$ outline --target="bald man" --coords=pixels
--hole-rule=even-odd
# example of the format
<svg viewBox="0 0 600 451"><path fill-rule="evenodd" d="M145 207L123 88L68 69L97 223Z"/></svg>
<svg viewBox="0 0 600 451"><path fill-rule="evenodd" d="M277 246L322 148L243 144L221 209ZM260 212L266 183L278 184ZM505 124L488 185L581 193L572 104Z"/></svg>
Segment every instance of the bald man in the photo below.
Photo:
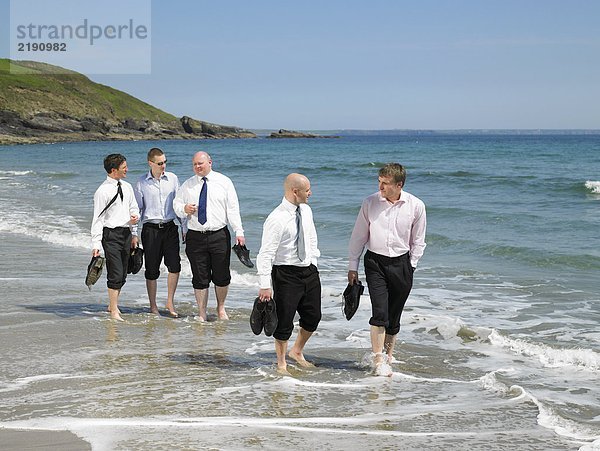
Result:
<svg viewBox="0 0 600 451"><path fill-rule="evenodd" d="M245 242L237 194L231 179L220 173L212 170L212 159L206 152L198 151L192 159L195 175L184 182L174 199L173 206L178 217L188 219L188 231L186 235L186 252L193 274L192 283L198 307L200 321L207 321L208 289L212 281L214 285L217 302L217 318L225 320L229 319L224 306L231 278L230 270L231 236L228 228L229 224L236 235L236 243L243 246Z"/></svg>
<svg viewBox="0 0 600 451"><path fill-rule="evenodd" d="M294 344L287 355L303 367L315 366L304 358L303 351L306 343L318 326L321 319L321 287L319 274L317 268L317 260L320 255L317 245L317 236L311 209L307 203L311 193L310 181L301 174L292 173L284 181L284 197L280 205L271 212L264 223L261 248L257 257L257 267L260 285L258 296L261 302L265 302L272 298L275 299L278 324L274 334L278 373L288 375L286 356L289 338L292 336L294 316L298 311L300 328Z"/></svg>

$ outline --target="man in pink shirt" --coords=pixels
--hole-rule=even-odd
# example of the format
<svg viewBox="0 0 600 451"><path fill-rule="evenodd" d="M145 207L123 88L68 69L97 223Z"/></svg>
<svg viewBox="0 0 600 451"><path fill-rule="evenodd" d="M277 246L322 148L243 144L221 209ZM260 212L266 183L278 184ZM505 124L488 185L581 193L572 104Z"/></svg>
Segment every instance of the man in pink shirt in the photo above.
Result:
<svg viewBox="0 0 600 451"><path fill-rule="evenodd" d="M403 190L406 177L406 169L398 163L389 163L379 170L379 191L366 198L363 202L352 233L349 245L349 263L348 280L351 285L357 281L359 261L365 247L367 248L364 258L365 274L372 305L372 316L369 321L372 350L374 357L375 375L391 376L392 370L388 363L392 361L393 351L397 335L400 329L400 319L403 309L412 287L414 270L425 249L426 217L425 205L420 199Z"/></svg>

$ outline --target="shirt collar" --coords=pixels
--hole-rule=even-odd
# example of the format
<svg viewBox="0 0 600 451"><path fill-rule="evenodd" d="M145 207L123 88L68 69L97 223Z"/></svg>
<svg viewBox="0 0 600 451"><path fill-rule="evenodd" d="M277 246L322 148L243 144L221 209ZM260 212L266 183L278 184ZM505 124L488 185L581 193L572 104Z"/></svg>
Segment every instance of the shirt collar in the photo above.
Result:
<svg viewBox="0 0 600 451"><path fill-rule="evenodd" d="M297 208L298 207L289 201L284 197L283 196L282 204L285 209L290 212L295 212Z"/></svg>
<svg viewBox="0 0 600 451"><path fill-rule="evenodd" d="M205 176L207 180L211 180L212 178L213 171L212 170ZM203 176L197 175L196 173L196 177L198 182L202 182Z"/></svg>
<svg viewBox="0 0 600 451"><path fill-rule="evenodd" d="M146 175L146 180L149 180L154 178L151 172L151 170L150 169ZM164 172L161 176L160 178L162 179L166 179L168 180L167 172Z"/></svg>
<svg viewBox="0 0 600 451"><path fill-rule="evenodd" d="M403 189L400 194L400 196L399 200L390 204L393 205L402 204L406 202L407 198L407 194ZM380 202L385 202L390 203L384 196L383 197L380 191L378 193L378 197Z"/></svg>

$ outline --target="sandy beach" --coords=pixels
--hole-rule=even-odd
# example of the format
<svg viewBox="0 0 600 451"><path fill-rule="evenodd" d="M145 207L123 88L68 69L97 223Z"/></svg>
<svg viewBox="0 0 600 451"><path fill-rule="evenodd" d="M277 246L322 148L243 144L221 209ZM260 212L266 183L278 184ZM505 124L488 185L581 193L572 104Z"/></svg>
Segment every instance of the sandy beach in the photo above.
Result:
<svg viewBox="0 0 600 451"><path fill-rule="evenodd" d="M0 428L0 441L3 451L26 451L33 450L64 451L83 451L92 449L91 445L70 432L64 431L15 430Z"/></svg>

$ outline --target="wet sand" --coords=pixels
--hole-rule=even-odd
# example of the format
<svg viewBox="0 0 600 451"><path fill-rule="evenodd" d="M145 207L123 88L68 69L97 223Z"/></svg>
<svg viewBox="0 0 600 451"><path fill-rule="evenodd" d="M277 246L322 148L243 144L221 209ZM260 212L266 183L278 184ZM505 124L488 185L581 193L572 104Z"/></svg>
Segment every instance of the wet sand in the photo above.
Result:
<svg viewBox="0 0 600 451"><path fill-rule="evenodd" d="M50 450L75 451L92 450L91 445L74 434L66 431L16 430L0 428L0 445L3 451Z"/></svg>

